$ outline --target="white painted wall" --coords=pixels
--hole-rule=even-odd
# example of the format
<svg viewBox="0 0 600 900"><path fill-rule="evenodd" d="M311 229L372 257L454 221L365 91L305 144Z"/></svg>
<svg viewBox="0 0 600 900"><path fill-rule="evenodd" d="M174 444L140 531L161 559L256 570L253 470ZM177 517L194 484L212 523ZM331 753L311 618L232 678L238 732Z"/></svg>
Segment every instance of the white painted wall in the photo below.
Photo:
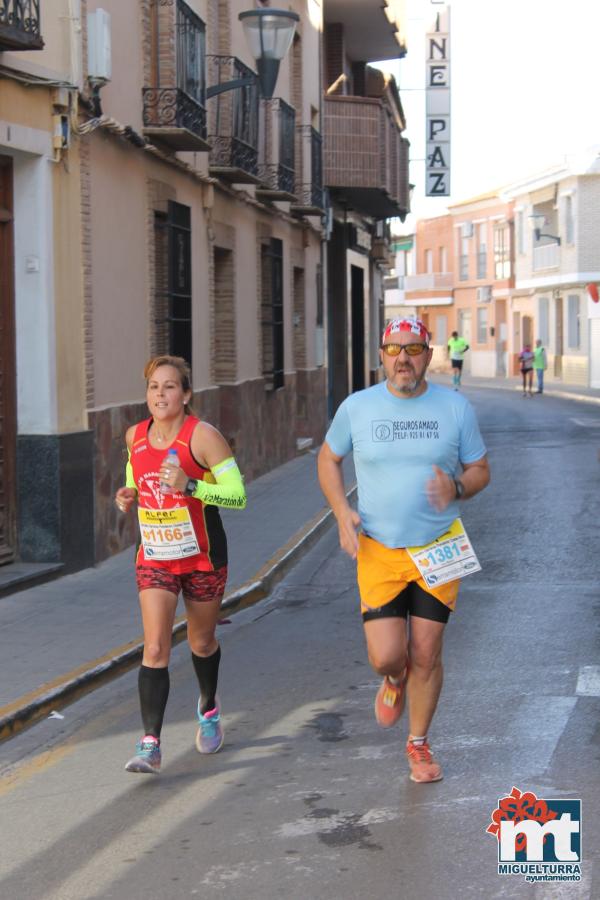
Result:
<svg viewBox="0 0 600 900"><path fill-rule="evenodd" d="M17 410L18 432L22 434L48 434L57 432L54 269L53 264L53 231L51 139L46 132L11 126L11 146L0 146L0 152L10 154L14 160L15 305L17 380ZM37 266L40 271L27 271Z"/></svg>

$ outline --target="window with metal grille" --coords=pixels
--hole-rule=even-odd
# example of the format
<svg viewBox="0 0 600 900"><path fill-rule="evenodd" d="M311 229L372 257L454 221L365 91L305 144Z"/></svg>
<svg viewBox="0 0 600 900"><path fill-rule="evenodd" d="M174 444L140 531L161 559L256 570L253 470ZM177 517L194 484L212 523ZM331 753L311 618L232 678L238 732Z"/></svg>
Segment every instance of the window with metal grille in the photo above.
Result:
<svg viewBox="0 0 600 900"><path fill-rule="evenodd" d="M550 339L549 326L549 297L541 297L539 301L538 330L538 336L541 340L543 345L547 347Z"/></svg>
<svg viewBox="0 0 600 900"><path fill-rule="evenodd" d="M271 238L269 242L261 245L261 320L262 342L262 372L267 389L274 390L284 386L284 333L283 310L283 245L280 239Z"/></svg>
<svg viewBox="0 0 600 900"><path fill-rule="evenodd" d="M154 241L155 261L155 320L154 349L157 354L166 353L182 357L192 364L191 232L190 207L169 201L167 214L155 213Z"/></svg>
<svg viewBox="0 0 600 900"><path fill-rule="evenodd" d="M488 312L487 308L477 308L477 343L487 343Z"/></svg>
<svg viewBox="0 0 600 900"><path fill-rule="evenodd" d="M503 224L494 228L494 265L495 279L500 280L509 278L511 274L510 245L510 233L507 225Z"/></svg>
<svg viewBox="0 0 600 900"><path fill-rule="evenodd" d="M486 223L479 223L477 229L478 240L477 249L477 279L485 279L487 275L487 257L486 234Z"/></svg>
<svg viewBox="0 0 600 900"><path fill-rule="evenodd" d="M571 349L579 349L581 342L580 304L580 299L578 295L568 295L568 347Z"/></svg>
<svg viewBox="0 0 600 900"><path fill-rule="evenodd" d="M206 86L205 75L205 58L206 54L205 39L205 24L199 17L183 0L177 0L177 87L196 100L204 106Z"/></svg>

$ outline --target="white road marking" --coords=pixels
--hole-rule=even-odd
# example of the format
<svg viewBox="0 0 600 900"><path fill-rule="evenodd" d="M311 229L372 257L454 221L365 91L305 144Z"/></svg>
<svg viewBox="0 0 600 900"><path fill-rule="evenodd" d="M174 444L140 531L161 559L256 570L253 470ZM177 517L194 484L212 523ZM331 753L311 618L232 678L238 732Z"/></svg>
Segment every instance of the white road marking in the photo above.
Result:
<svg viewBox="0 0 600 900"><path fill-rule="evenodd" d="M570 417L570 421L577 425L581 427L590 428L600 428L600 421L596 420L588 419L583 419L572 417Z"/></svg>
<svg viewBox="0 0 600 900"><path fill-rule="evenodd" d="M523 698L510 723L510 730L523 745L523 751L526 746L531 760L532 772L542 774L550 764L554 752L577 701L575 697L558 696L554 697L548 695L538 696L533 695Z"/></svg>
<svg viewBox="0 0 600 900"><path fill-rule="evenodd" d="M595 665L580 667L576 690L577 696L600 696L600 666Z"/></svg>

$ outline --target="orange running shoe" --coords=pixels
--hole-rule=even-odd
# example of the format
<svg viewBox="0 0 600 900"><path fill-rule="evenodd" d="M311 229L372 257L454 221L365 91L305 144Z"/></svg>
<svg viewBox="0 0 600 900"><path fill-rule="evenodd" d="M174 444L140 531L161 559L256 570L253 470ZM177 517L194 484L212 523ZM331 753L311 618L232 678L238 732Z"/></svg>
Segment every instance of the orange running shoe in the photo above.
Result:
<svg viewBox="0 0 600 900"><path fill-rule="evenodd" d="M405 695L406 673L400 684L397 685L391 682L387 676L383 679L376 695L374 705L376 722L383 728L388 728L394 725L400 718L404 709L405 701Z"/></svg>
<svg viewBox="0 0 600 900"><path fill-rule="evenodd" d="M411 780L418 783L424 783L440 781L443 777L441 766L436 762L427 741L421 744L415 744L409 740L406 746L406 751L409 764L411 770L410 775Z"/></svg>

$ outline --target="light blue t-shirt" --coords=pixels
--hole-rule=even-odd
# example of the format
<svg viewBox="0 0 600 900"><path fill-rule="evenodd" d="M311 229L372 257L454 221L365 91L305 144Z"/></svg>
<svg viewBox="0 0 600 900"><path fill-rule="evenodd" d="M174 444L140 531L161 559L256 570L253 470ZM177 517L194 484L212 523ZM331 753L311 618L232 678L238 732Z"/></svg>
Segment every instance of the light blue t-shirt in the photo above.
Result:
<svg viewBox="0 0 600 900"><path fill-rule="evenodd" d="M459 463L472 463L482 458L486 452L473 407L462 394L431 383L420 397L404 399L393 396L385 381L374 386L350 395L338 408L325 439L334 455L344 456L353 451L358 488L358 508L363 532L389 548L424 545L441 535L460 514L458 501L454 501L440 514L427 501L425 483L434 476L432 465L436 464L452 477L457 473Z"/></svg>

